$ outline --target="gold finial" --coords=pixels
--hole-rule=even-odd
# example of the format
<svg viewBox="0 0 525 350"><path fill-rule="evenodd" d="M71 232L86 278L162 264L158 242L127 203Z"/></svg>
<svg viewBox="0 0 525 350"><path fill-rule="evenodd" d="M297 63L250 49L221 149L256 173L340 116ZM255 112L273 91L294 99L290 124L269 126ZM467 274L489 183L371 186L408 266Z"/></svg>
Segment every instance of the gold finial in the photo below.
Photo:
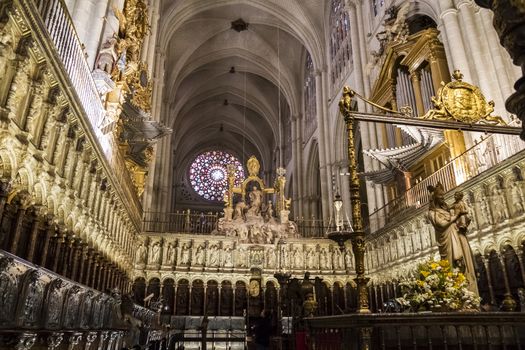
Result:
<svg viewBox="0 0 525 350"><path fill-rule="evenodd" d="M249 174L249 176L258 176L260 168L260 166L259 162L255 156L251 156L247 162L247 166Z"/></svg>
<svg viewBox="0 0 525 350"><path fill-rule="evenodd" d="M339 102L339 108L341 113L346 117L351 110L351 104L352 98L355 94L356 93L347 86L343 86L343 92L341 100Z"/></svg>
<svg viewBox="0 0 525 350"><path fill-rule="evenodd" d="M458 69L454 70L454 71L452 76L454 80L458 81L462 81L463 75L460 71L461 70Z"/></svg>

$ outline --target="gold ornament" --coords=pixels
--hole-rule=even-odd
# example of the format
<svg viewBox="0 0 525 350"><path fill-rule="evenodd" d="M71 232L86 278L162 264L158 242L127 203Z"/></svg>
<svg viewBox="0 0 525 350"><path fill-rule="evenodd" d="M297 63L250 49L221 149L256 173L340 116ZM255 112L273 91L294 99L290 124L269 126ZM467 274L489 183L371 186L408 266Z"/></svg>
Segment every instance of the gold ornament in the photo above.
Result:
<svg viewBox="0 0 525 350"><path fill-rule="evenodd" d="M256 157L255 156L251 156L247 162L247 166L249 174L249 176L258 176L260 169L260 164Z"/></svg>
<svg viewBox="0 0 525 350"><path fill-rule="evenodd" d="M450 82L446 84L442 83L442 88L439 89L437 98L433 97L432 100L435 108L428 111L421 119L448 120L452 120L464 123L472 124L477 123L506 125L505 121L499 116L492 116L491 114L494 110L494 101L487 102L479 88L468 83L462 81L463 76L459 70L455 70L453 76L454 81Z"/></svg>

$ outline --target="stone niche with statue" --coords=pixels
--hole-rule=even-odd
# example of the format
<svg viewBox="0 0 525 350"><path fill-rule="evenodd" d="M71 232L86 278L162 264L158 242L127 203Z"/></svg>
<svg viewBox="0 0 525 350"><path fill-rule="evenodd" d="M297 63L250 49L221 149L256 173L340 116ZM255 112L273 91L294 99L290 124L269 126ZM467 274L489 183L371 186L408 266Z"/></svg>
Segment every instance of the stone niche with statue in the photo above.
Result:
<svg viewBox="0 0 525 350"><path fill-rule="evenodd" d="M297 227L295 223L289 220L290 199L285 197L285 171L282 167L277 170L277 176L273 187L266 187L264 181L259 177L260 165L256 157L252 156L247 163L247 167L249 175L239 186L235 186L235 178L234 167L228 167L228 188L224 197L225 206L223 218L219 219L216 230L211 234L228 236L237 238L240 243L249 243L262 244L275 243L280 240L297 237Z"/></svg>

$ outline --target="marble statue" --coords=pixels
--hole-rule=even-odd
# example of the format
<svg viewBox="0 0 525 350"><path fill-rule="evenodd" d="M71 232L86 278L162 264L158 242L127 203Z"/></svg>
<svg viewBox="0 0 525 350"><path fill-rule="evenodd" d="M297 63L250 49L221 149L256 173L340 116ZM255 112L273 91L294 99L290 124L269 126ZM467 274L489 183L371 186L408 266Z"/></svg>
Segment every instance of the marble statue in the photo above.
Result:
<svg viewBox="0 0 525 350"><path fill-rule="evenodd" d="M180 264L185 265L189 264L190 256L190 248L188 244L189 243L184 243L181 248L181 251L180 256L181 256L180 260Z"/></svg>
<svg viewBox="0 0 525 350"><path fill-rule="evenodd" d="M502 193L500 189L495 189L492 193L492 197L494 213L493 214L494 223L499 223L503 221L508 218L508 214L504 198Z"/></svg>
<svg viewBox="0 0 525 350"><path fill-rule="evenodd" d="M147 255L147 249L144 242L141 242L141 243L137 249L136 258L136 262L140 264L144 264L146 263Z"/></svg>
<svg viewBox="0 0 525 350"><path fill-rule="evenodd" d="M269 249L267 252L267 262L266 264L268 268L274 268L276 267L277 259L276 250L274 249Z"/></svg>
<svg viewBox="0 0 525 350"><path fill-rule="evenodd" d="M294 251L294 267L297 268L303 268L303 253L299 248L295 248Z"/></svg>
<svg viewBox="0 0 525 350"><path fill-rule="evenodd" d="M317 268L316 257L316 253L313 247L309 247L307 251L306 256L307 264L306 262L307 268L311 268L313 269Z"/></svg>
<svg viewBox="0 0 525 350"><path fill-rule="evenodd" d="M170 265L174 263L175 262L175 258L176 250L173 243L169 243L167 247L166 258L166 264Z"/></svg>
<svg viewBox="0 0 525 350"><path fill-rule="evenodd" d="M329 253L327 249L323 247L320 253L320 264L322 269L329 269L331 268L329 258Z"/></svg>
<svg viewBox="0 0 525 350"><path fill-rule="evenodd" d="M219 266L220 255L219 252L218 248L216 245L212 245L209 249L208 251L207 264L208 266L215 267Z"/></svg>
<svg viewBox="0 0 525 350"><path fill-rule="evenodd" d="M444 199L445 192L442 185L439 182L435 187L429 186L429 190L432 196L427 217L434 227L440 256L442 260L448 260L451 265L461 270L469 282L468 288L477 295L479 295L474 267L474 261L471 250L466 237L466 227L463 231L458 227L457 222L460 217L469 213L464 206L461 212L452 214L450 209Z"/></svg>
<svg viewBox="0 0 525 350"><path fill-rule="evenodd" d="M233 267L233 252L231 247L226 247L224 250L224 254L223 265L224 267L229 268Z"/></svg>
<svg viewBox="0 0 525 350"><path fill-rule="evenodd" d="M261 211L263 197L263 193L255 186L253 186L252 191L249 193L250 205L247 213L256 216L260 215Z"/></svg>
<svg viewBox="0 0 525 350"><path fill-rule="evenodd" d="M195 265L198 265L203 266L204 264L205 253L204 252L204 247L201 245L199 245L196 250L195 255Z"/></svg>
<svg viewBox="0 0 525 350"><path fill-rule="evenodd" d="M151 259L149 262L149 263L154 264L156 264L160 263L160 253L161 249L160 242L156 242L152 245L151 252Z"/></svg>
<svg viewBox="0 0 525 350"><path fill-rule="evenodd" d="M521 186L521 182L513 182L511 186L511 202L512 200L511 207L515 208L514 209L513 214L514 215L520 214L524 212L524 204L525 200L523 192Z"/></svg>

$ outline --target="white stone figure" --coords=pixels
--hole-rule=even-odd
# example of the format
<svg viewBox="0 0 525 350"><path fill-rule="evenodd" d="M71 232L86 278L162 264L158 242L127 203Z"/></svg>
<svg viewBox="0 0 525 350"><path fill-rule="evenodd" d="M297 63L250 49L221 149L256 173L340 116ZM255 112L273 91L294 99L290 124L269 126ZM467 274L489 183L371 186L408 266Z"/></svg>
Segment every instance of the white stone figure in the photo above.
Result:
<svg viewBox="0 0 525 350"><path fill-rule="evenodd" d="M470 229L473 230L477 228L478 228L478 222L475 209L468 198L467 198L465 202L467 205L468 216L470 217L471 221Z"/></svg>
<svg viewBox="0 0 525 350"><path fill-rule="evenodd" d="M239 225L237 229L237 236L238 236L240 241L243 242L247 242L248 240L248 228L244 225Z"/></svg>
<svg viewBox="0 0 525 350"><path fill-rule="evenodd" d="M233 252L231 247L226 247L224 250L224 254L223 265L224 267L229 268L233 267Z"/></svg>
<svg viewBox="0 0 525 350"><path fill-rule="evenodd" d="M479 203L480 212L480 217L483 222L480 222L480 227L483 227L492 223L492 219L486 198L482 198Z"/></svg>
<svg viewBox="0 0 525 350"><path fill-rule="evenodd" d="M412 238L412 234L408 234L405 238L405 245L407 254L409 254L414 253L413 248Z"/></svg>
<svg viewBox="0 0 525 350"><path fill-rule="evenodd" d="M297 268L303 268L304 264L303 257L303 252L296 247L294 250L294 267Z"/></svg>
<svg viewBox="0 0 525 350"><path fill-rule="evenodd" d="M170 265L174 264L176 256L176 250L173 243L170 242L167 247L166 260L166 264Z"/></svg>
<svg viewBox="0 0 525 350"><path fill-rule="evenodd" d="M353 267L353 261L351 253L347 250L346 250L345 254L345 258L346 268L349 269Z"/></svg>
<svg viewBox="0 0 525 350"><path fill-rule="evenodd" d="M268 244L272 242L273 240L273 234L271 228L268 226L263 226L262 228L262 232L264 243Z"/></svg>
<svg viewBox="0 0 525 350"><path fill-rule="evenodd" d="M255 225L254 225L250 227L249 242L252 243L264 243L264 239L262 236L261 231L259 226Z"/></svg>
<svg viewBox="0 0 525 350"><path fill-rule="evenodd" d="M266 264L268 268L275 268L277 263L277 257L276 250L277 249L271 248L267 250L267 255Z"/></svg>
<svg viewBox="0 0 525 350"><path fill-rule="evenodd" d="M288 269L291 268L290 259L290 254L288 249L287 249L283 245L281 255L281 260L280 267Z"/></svg>
<svg viewBox="0 0 525 350"><path fill-rule="evenodd" d="M214 267L220 266L219 265L220 259L220 254L217 245L213 245L208 249L207 254L208 254L207 259L207 266Z"/></svg>
<svg viewBox="0 0 525 350"><path fill-rule="evenodd" d="M317 269L316 253L313 247L309 247L306 254L306 262L307 268Z"/></svg>
<svg viewBox="0 0 525 350"><path fill-rule="evenodd" d="M329 269L331 268L330 264L329 253L327 249L323 247L320 253L320 261L321 269Z"/></svg>
<svg viewBox="0 0 525 350"><path fill-rule="evenodd" d="M188 243L184 243L181 248L180 257L180 263L181 265L185 265L189 264L190 256L190 248Z"/></svg>
<svg viewBox="0 0 525 350"><path fill-rule="evenodd" d="M156 242L152 245L151 252L151 260L148 262L151 264L159 264L160 262L161 249L160 242Z"/></svg>
<svg viewBox="0 0 525 350"><path fill-rule="evenodd" d="M195 257L194 262L195 260L195 265L203 266L204 264L205 253L204 252L204 247L201 245L199 245L196 250L195 253Z"/></svg>
<svg viewBox="0 0 525 350"><path fill-rule="evenodd" d="M246 261L247 259L246 250L242 247L237 250L237 254L236 265L240 267L247 267L247 263Z"/></svg>
<svg viewBox="0 0 525 350"><path fill-rule="evenodd" d="M233 220L238 221L244 221L246 220L245 213L247 206L243 199L235 205L235 210L233 216Z"/></svg>
<svg viewBox="0 0 525 350"><path fill-rule="evenodd" d="M252 250L250 256L250 261L251 265L262 265L264 261L263 256L263 252L259 250Z"/></svg>
<svg viewBox="0 0 525 350"><path fill-rule="evenodd" d="M288 237L294 238L298 236L298 231L297 226L295 222L289 221L287 225L288 225L287 228L288 228L287 231Z"/></svg>
<svg viewBox="0 0 525 350"><path fill-rule="evenodd" d="M509 217L508 213L504 198L501 190L499 189L494 189L492 194L493 194L492 199L493 203L494 215L493 214L494 223L499 223L503 221Z"/></svg>
<svg viewBox="0 0 525 350"><path fill-rule="evenodd" d="M263 197L263 193L256 187L258 186L253 186L251 192L249 193L250 205L247 213L251 215L258 216L260 216Z"/></svg>
<svg viewBox="0 0 525 350"><path fill-rule="evenodd" d="M144 242L141 242L141 243L137 249L136 258L136 262L141 264L145 264L146 263L147 255L147 249Z"/></svg>
<svg viewBox="0 0 525 350"><path fill-rule="evenodd" d="M272 201L268 201L267 207L265 215L267 221L269 221L273 220L274 211Z"/></svg>
<svg viewBox="0 0 525 350"><path fill-rule="evenodd" d="M344 257L343 255L338 247L336 247L335 249L334 247L333 261L334 269L339 270L344 268Z"/></svg>
<svg viewBox="0 0 525 350"><path fill-rule="evenodd" d="M524 204L525 200L521 186L521 182L517 181L518 182L513 182L511 186L511 202L512 200L511 206L513 209L513 215L515 216L523 213L524 211Z"/></svg>

